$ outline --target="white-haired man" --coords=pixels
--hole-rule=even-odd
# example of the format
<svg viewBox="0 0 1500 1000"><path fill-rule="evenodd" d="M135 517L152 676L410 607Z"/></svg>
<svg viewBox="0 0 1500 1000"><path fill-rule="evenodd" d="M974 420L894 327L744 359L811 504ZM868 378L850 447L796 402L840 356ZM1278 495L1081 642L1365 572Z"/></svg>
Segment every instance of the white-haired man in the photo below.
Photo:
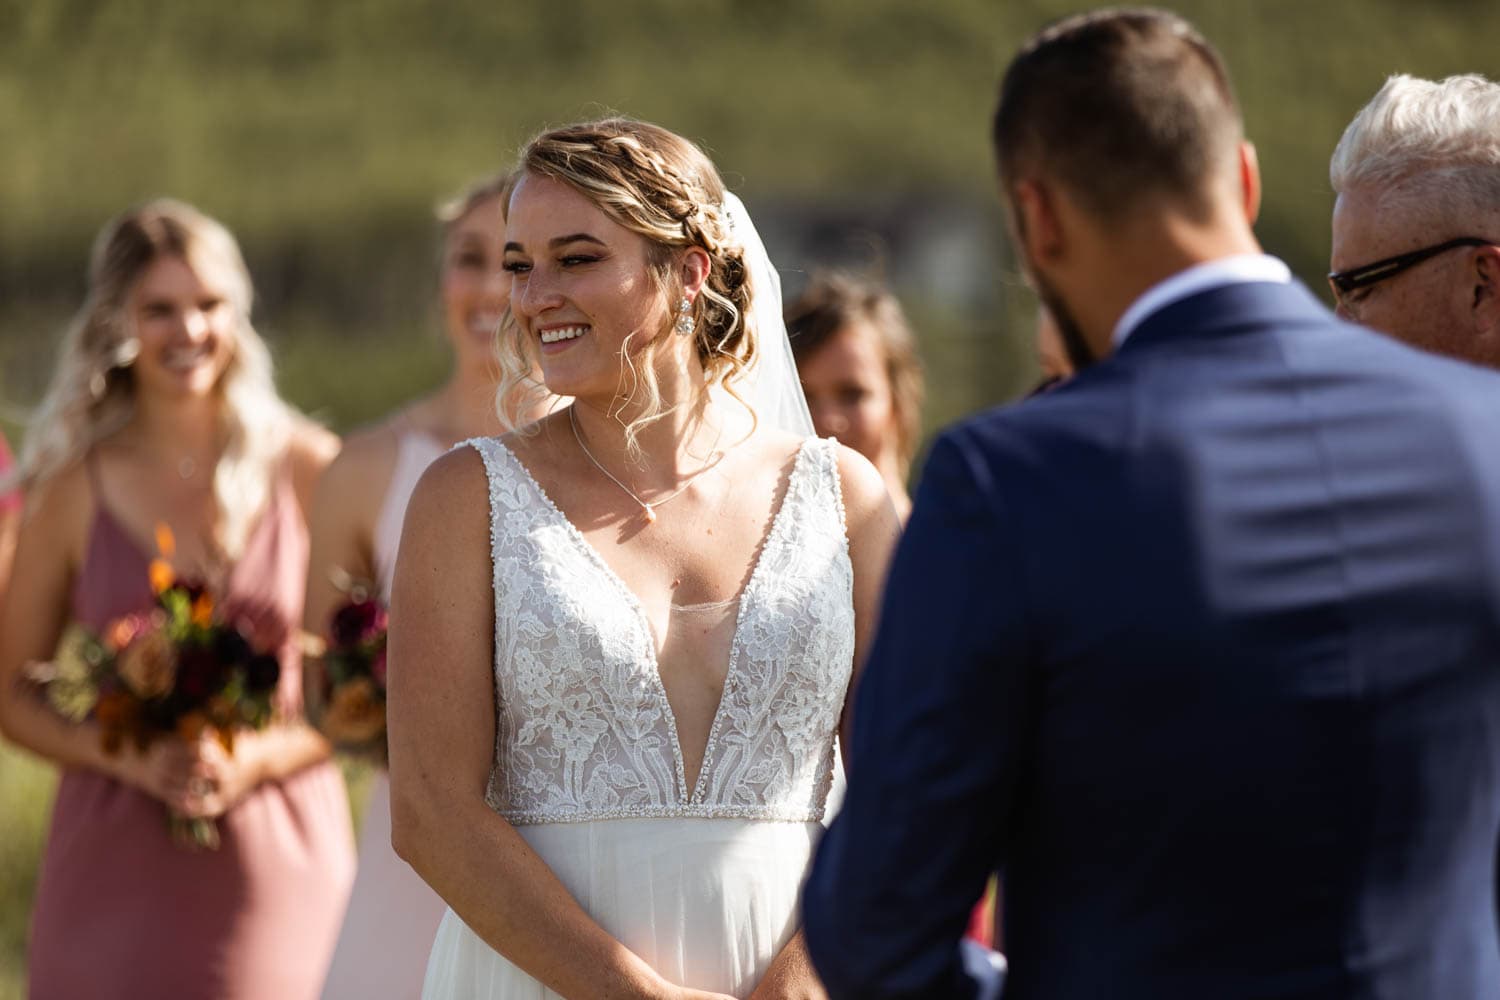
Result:
<svg viewBox="0 0 1500 1000"><path fill-rule="evenodd" d="M1500 369L1500 85L1477 75L1454 76L1437 83L1400 74L1391 78L1348 126L1333 155L1329 174L1337 199L1333 215L1330 283L1341 315L1425 349Z"/></svg>

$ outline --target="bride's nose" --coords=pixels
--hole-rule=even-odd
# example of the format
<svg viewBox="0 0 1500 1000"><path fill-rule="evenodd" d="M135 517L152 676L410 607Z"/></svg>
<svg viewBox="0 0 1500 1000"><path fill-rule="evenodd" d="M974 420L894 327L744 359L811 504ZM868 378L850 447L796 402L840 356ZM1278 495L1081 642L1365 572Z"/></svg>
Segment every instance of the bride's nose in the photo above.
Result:
<svg viewBox="0 0 1500 1000"><path fill-rule="evenodd" d="M521 315L527 317L535 317L549 309L555 308L563 303L563 297L556 283L549 275L535 271L515 276L511 288L511 301L513 309Z"/></svg>

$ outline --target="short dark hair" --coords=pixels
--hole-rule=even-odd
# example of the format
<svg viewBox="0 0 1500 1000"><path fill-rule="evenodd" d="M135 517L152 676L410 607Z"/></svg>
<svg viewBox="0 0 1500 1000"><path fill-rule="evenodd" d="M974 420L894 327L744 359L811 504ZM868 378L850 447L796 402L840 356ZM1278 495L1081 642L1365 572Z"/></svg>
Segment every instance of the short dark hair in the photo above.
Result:
<svg viewBox="0 0 1500 1000"><path fill-rule="evenodd" d="M897 455L903 469L909 464L918 442L925 385L916 339L898 299L886 286L871 278L835 271L816 272L801 295L786 307L785 318L794 356L798 363L816 354L830 339L855 322L865 322L878 336L896 417Z"/></svg>
<svg viewBox="0 0 1500 1000"><path fill-rule="evenodd" d="M1008 189L1026 170L1038 170L1055 178L1090 211L1102 219L1118 219L1145 195L1166 196L1200 218L1209 209L1208 182L1236 150L1243 134L1242 121L1225 66L1217 51L1185 20L1174 14L1150 8L1121 8L1073 16L1046 27L1023 46L1006 71L993 124L993 136L1002 184Z"/></svg>

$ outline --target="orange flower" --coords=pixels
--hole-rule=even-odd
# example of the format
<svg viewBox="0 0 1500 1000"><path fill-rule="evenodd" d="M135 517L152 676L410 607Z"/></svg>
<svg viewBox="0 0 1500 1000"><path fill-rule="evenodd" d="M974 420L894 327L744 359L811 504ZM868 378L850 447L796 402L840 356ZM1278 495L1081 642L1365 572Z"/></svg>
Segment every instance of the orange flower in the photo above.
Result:
<svg viewBox="0 0 1500 1000"><path fill-rule="evenodd" d="M333 692L328 709L322 720L322 729L334 742L355 744L368 742L381 736L385 728L385 709L370 678L358 677L336 688Z"/></svg>
<svg viewBox="0 0 1500 1000"><path fill-rule="evenodd" d="M190 616L193 624L205 628L209 627L212 623L212 617L214 605L211 595L205 591L197 597L193 603Z"/></svg>
<svg viewBox="0 0 1500 1000"><path fill-rule="evenodd" d="M179 718L176 730L178 736L186 742L196 742L210 726L209 721L205 715L199 712L189 712Z"/></svg>
<svg viewBox="0 0 1500 1000"><path fill-rule="evenodd" d="M155 526L155 538L159 554L164 558L169 559L175 554L175 538L167 524L163 522L157 522Z"/></svg>
<svg viewBox="0 0 1500 1000"><path fill-rule="evenodd" d="M175 581L175 573L170 565L165 559L158 558L152 560L149 566L149 573L151 585L154 593L161 594L172 586Z"/></svg>
<svg viewBox="0 0 1500 1000"><path fill-rule="evenodd" d="M128 694L116 691L102 696L96 708L96 718L100 729L103 748L107 754L114 755L121 749L125 736L135 728L139 719L137 702Z"/></svg>

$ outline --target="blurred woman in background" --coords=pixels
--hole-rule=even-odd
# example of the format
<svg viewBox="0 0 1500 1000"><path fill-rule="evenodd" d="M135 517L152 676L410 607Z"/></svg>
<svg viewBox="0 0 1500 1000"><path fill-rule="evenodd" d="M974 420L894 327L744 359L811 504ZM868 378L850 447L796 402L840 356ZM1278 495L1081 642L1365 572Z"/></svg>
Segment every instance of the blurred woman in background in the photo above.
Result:
<svg viewBox="0 0 1500 1000"><path fill-rule="evenodd" d="M284 404L274 389L268 352L250 323L251 285L238 246L225 227L183 203L161 200L123 214L106 226L93 248L87 298L67 334L50 387L24 441L18 472L27 499L12 585L0 616L0 727L11 740L63 768L32 915L28 976L32 1000L90 997L313 998L322 982L354 872L346 793L324 740L300 721L301 684L297 642L308 554L304 509L338 441ZM96 723L70 723L53 712L21 677L27 662L49 660L70 620L97 631L123 615L154 607L148 571L155 524L174 534L177 575L204 581L259 648L278 652L277 720L266 730L238 734L231 756L213 740L158 739L145 751L104 752ZM163 804L180 816L216 819L222 841L217 851L189 851L169 836Z"/></svg>
<svg viewBox="0 0 1500 1000"><path fill-rule="evenodd" d="M314 507L305 628L317 635L327 633L331 613L346 599L339 586L344 579L368 581L383 603L388 601L399 539L408 499L425 467L458 441L502 433L497 406L497 335L509 295L510 275L502 269L505 204L509 175L497 175L478 184L439 211L442 228L441 291L444 330L455 360L448 381L432 395L409 404L372 427L352 435L322 481ZM389 780L383 768L374 778L361 829L359 870L324 993L326 999L419 996L427 957L446 904L392 851Z"/></svg>
<svg viewBox="0 0 1500 1000"><path fill-rule="evenodd" d="M905 483L920 434L924 381L915 339L898 300L890 291L870 280L839 273L815 274L804 293L787 308L786 321L802 385L818 436L832 437L868 458L881 473L903 522L912 507Z"/></svg>

